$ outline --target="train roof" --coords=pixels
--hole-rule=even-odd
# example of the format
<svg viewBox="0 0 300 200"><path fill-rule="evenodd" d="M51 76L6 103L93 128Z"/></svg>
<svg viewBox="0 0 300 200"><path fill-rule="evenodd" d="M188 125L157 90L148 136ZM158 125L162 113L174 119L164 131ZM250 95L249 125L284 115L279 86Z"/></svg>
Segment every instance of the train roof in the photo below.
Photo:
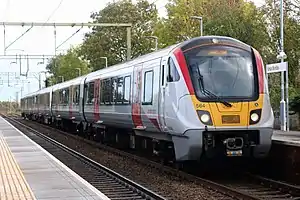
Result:
<svg viewBox="0 0 300 200"><path fill-rule="evenodd" d="M208 36L204 36L193 38L189 40L185 41L180 44L180 48L184 51L195 46L198 46L204 44L212 44L216 43L223 44L229 44L237 46L244 49L249 49L251 46L241 41L234 38L225 36L210 35Z"/></svg>
<svg viewBox="0 0 300 200"><path fill-rule="evenodd" d="M47 93L51 91L53 86L49 86L51 87L43 88L34 92L29 93L23 96L22 99L25 98L35 96L35 95Z"/></svg>
<svg viewBox="0 0 300 200"><path fill-rule="evenodd" d="M108 73L120 70L131 66L137 64L142 63L147 57L147 60L151 60L162 57L167 55L175 48L180 44L174 44L176 45L169 46L163 49L143 55L131 60L121 63L111 66L110 67L101 69L91 73L87 74L87 81L94 79L92 78L94 77Z"/></svg>
<svg viewBox="0 0 300 200"><path fill-rule="evenodd" d="M211 43L220 42L220 44L225 43L231 43L239 46L243 48L250 48L249 45L237 39L225 36L209 35L211 36L203 36L190 39L186 41L169 46L163 49L158 50L138 57L128 61L111 66L107 68L104 68L76 78L69 80L65 82L56 84L52 86L33 92L24 96L23 98L32 96L38 94L40 94L51 91L51 89L55 90L64 88L74 84L79 84L85 77L87 81L94 79L93 77L108 73L126 68L135 64L141 63L146 58L150 60L166 56L173 50L177 47L180 47L183 51L193 46L198 45Z"/></svg>
<svg viewBox="0 0 300 200"><path fill-rule="evenodd" d="M52 86L54 91L57 90L68 87L71 85L76 85L80 84L81 80L87 76L87 74L85 75L83 75L79 77L74 78L64 82L56 84Z"/></svg>

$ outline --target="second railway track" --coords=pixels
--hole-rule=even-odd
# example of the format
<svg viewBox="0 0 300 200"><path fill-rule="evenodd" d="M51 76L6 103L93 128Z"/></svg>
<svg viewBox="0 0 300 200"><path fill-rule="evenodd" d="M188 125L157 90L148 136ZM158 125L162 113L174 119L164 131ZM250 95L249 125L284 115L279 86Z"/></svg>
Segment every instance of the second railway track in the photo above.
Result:
<svg viewBox="0 0 300 200"><path fill-rule="evenodd" d="M242 199L279 199L283 199L300 200L300 188L296 186L265 178L248 174L246 174L248 182L244 179L222 179L224 180L205 179L199 178L189 174L166 167L162 168L162 166L157 163L149 161L146 161L146 159L140 158L125 152L120 151L110 147L103 147L107 150L111 150L118 154L133 158L138 161L151 166L152 167L160 168L172 174L188 180L199 182L202 185L206 185L206 187L215 189L228 196L233 198ZM140 192L142 191L136 192L141 196L136 196L139 198L131 198L134 199L146 199L144 198L152 196L146 193L152 192L148 190L145 194ZM123 186L127 184L127 191L124 191L125 195L128 190L130 190L127 183L122 182ZM14 119L15 123L19 123L20 125L27 126L22 123ZM130 185L131 190L136 191L138 190ZM75 136L61 131L60 132L68 135L73 137ZM101 184L97 187L102 191L101 187L104 184ZM94 142L85 140L85 142L92 144ZM164 199L160 195L159 198L151 198L154 199ZM83 176L87 176L87 174L79 175ZM103 179L97 179L98 182L102 180ZM117 195L114 191L112 195ZM109 187L107 191L111 191ZM36 132L38 131L32 130Z"/></svg>
<svg viewBox="0 0 300 200"><path fill-rule="evenodd" d="M161 196L150 190L138 184L94 161L79 153L56 141L33 129L11 118L7 118L9 122L13 123L14 125L18 124L28 129L35 134L24 133L31 139L37 143L45 149L54 156L60 160L83 178L111 199L114 200L129 200L133 199L140 200L144 199L147 200L165 200L166 198Z"/></svg>
<svg viewBox="0 0 300 200"><path fill-rule="evenodd" d="M260 200L264 199L285 200L300 200L300 187L282 182L281 181L277 181L260 176L248 173L241 173L239 174L231 175L231 177L224 178L220 177L216 179L211 179L214 181L230 188L233 188L250 196L254 199Z"/></svg>

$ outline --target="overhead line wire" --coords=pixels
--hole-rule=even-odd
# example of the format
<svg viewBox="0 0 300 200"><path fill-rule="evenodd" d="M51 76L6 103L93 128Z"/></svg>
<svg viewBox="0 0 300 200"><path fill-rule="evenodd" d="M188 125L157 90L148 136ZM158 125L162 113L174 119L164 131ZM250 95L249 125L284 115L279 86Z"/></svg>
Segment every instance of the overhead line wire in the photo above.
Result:
<svg viewBox="0 0 300 200"><path fill-rule="evenodd" d="M47 23L59 8L64 0L61 0L59 4L58 5L49 16L47 20L45 21L47 22L44 22L43 26Z"/></svg>

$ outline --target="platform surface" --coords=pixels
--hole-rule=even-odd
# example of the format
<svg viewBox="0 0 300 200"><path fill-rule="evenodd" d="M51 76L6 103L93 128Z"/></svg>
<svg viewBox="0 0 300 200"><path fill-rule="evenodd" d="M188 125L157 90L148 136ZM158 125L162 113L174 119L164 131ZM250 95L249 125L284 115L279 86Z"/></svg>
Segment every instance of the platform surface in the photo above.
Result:
<svg viewBox="0 0 300 200"><path fill-rule="evenodd" d="M14 127L0 116L0 200L54 200L58 199L79 200L108 200L110 199L91 185L49 153Z"/></svg>
<svg viewBox="0 0 300 200"><path fill-rule="evenodd" d="M274 130L272 138L273 142L278 143L280 143L288 145L300 146L300 131L288 131Z"/></svg>

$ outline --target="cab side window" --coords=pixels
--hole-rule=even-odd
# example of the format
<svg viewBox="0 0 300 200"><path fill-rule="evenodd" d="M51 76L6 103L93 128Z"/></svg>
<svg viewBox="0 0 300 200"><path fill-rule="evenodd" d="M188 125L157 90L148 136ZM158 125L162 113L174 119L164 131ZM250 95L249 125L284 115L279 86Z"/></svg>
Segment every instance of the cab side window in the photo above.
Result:
<svg viewBox="0 0 300 200"><path fill-rule="evenodd" d="M175 65L174 60L173 62L172 58L169 58L168 63L168 69L167 82L175 82L180 80L180 77Z"/></svg>

